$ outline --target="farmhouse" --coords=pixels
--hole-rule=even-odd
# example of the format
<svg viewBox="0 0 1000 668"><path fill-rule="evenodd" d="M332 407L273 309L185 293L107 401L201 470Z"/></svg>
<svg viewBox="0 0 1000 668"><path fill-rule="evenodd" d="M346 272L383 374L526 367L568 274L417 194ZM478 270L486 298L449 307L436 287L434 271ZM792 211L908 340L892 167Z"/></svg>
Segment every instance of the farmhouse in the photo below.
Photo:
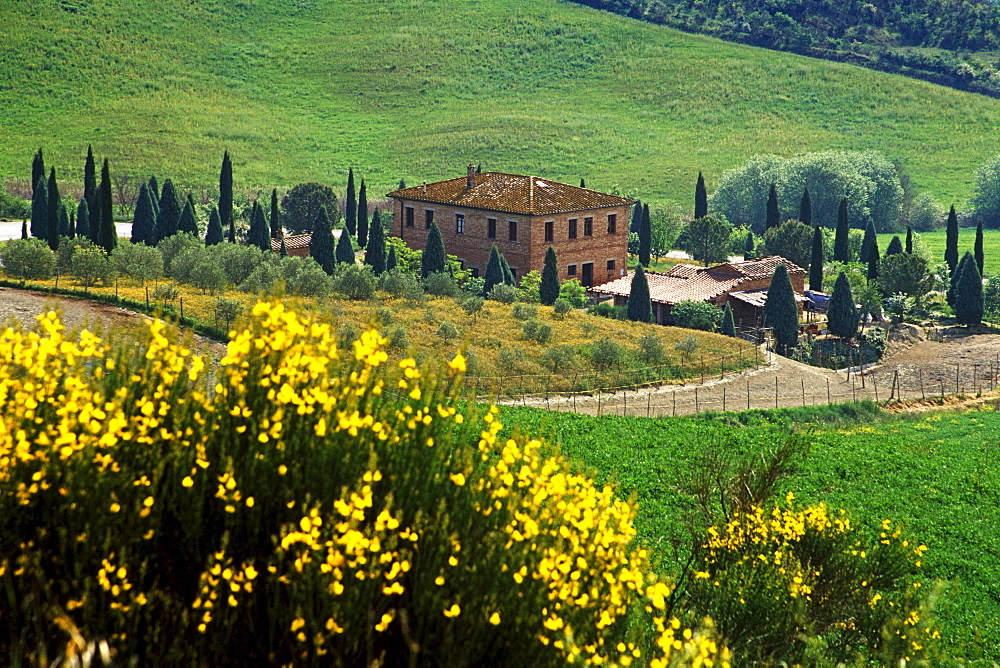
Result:
<svg viewBox="0 0 1000 668"><path fill-rule="evenodd" d="M628 215L634 200L536 177L498 172L477 173L470 164L466 176L397 190L387 194L393 201L393 235L402 238L411 248L423 250L431 223L436 223L441 231L446 253L456 256L476 277L484 272L493 244L503 254L518 279L531 270L542 271L546 249L552 245L557 255L560 280L576 278L585 286L599 285L625 275L627 253Z"/></svg>
<svg viewBox="0 0 1000 668"><path fill-rule="evenodd" d="M311 238L311 233L296 235L288 235L284 237L286 250L290 257L309 257ZM271 250L275 253L279 253L281 246L281 238L270 238L270 244Z"/></svg>
<svg viewBox="0 0 1000 668"><path fill-rule="evenodd" d="M809 300L803 295L805 270L777 255L757 260L725 263L711 267L699 267L680 263L666 272L646 272L655 319L658 324L671 325L675 322L670 313L671 306L682 301L705 301L720 306L729 303L737 323L756 325L760 323L762 310L772 275L779 264L786 264L800 312ZM632 276L628 275L591 289L594 294L612 296L616 305L624 305L629 297Z"/></svg>

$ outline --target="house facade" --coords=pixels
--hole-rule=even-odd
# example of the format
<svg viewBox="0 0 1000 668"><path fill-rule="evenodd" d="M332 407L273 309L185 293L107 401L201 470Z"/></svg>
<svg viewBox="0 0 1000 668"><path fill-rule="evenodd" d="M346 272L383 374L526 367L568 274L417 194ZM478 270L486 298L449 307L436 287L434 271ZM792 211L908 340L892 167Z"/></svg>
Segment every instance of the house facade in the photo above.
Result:
<svg viewBox="0 0 1000 668"><path fill-rule="evenodd" d="M470 165L465 177L396 190L387 194L393 201L393 236L398 236L411 248L423 250L431 223L436 223L441 231L446 253L456 256L475 277L484 274L493 244L503 254L518 280L531 270L542 271L547 247L552 246L556 253L560 280L576 278L585 286L596 286L623 276L626 270L629 215L634 200L536 177L498 172L479 173Z"/></svg>
<svg viewBox="0 0 1000 668"><path fill-rule="evenodd" d="M700 267L684 264L677 264L667 272L646 272L654 314L655 323L666 325L675 324L670 310L673 304L683 301L705 301L722 307L729 302L737 325L756 326L760 324L763 306L773 273L779 264L784 264L787 268L800 314L808 300L804 295L805 270L778 255L757 260L725 263L711 267ZM594 294L612 296L616 305L625 305L630 293L631 273L618 279L591 289Z"/></svg>

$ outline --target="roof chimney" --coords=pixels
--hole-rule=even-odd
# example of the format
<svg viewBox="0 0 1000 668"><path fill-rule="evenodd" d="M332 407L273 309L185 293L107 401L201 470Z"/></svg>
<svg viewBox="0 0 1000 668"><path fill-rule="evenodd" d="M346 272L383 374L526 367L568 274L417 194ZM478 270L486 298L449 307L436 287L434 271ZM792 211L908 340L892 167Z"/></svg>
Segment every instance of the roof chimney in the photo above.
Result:
<svg viewBox="0 0 1000 668"><path fill-rule="evenodd" d="M474 187L476 185L475 180L475 166L470 163L467 168L467 187L470 188Z"/></svg>

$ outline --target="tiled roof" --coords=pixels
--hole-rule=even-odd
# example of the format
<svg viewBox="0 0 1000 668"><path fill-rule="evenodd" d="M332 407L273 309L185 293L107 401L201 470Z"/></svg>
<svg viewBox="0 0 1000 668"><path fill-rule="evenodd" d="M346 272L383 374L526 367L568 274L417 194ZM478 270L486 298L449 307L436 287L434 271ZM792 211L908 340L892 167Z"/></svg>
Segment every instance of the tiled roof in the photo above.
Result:
<svg viewBox="0 0 1000 668"><path fill-rule="evenodd" d="M294 249L305 248L309 247L311 240L311 234L305 234L284 236L286 249L290 251ZM271 250L275 252L280 252L281 244L281 239L272 238L270 241Z"/></svg>
<svg viewBox="0 0 1000 668"><path fill-rule="evenodd" d="M790 273L805 273L802 269L778 256L773 256L756 261L727 263L713 267L697 267L679 264L666 273L646 272L647 281L649 285L650 297L653 302L672 304L682 301L711 301L725 293L730 293L745 282L770 277L777 265L785 263ZM630 293L632 275L629 274L616 280L591 288L591 292L627 297Z"/></svg>
<svg viewBox="0 0 1000 668"><path fill-rule="evenodd" d="M762 308L766 300L768 289L757 289L759 290L729 292L729 296L755 307ZM803 303L811 302L809 298L795 292L794 297L796 302Z"/></svg>
<svg viewBox="0 0 1000 668"><path fill-rule="evenodd" d="M632 205L634 200L536 177L496 172L487 172L475 175L475 185L468 187L466 176L458 178L401 189L388 193L389 197L438 203L516 214L541 215L592 209Z"/></svg>

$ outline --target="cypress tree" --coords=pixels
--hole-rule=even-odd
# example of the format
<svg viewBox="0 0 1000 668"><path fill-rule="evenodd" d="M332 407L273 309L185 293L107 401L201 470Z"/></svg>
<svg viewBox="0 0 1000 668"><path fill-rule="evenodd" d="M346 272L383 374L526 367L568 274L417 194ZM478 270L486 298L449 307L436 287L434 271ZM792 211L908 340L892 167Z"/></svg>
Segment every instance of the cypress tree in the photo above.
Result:
<svg viewBox="0 0 1000 668"><path fill-rule="evenodd" d="M356 234L360 246L364 248L364 241L366 240L368 228L368 209L366 187L365 179L362 179L359 191L356 223L352 223L351 228L351 235Z"/></svg>
<svg viewBox="0 0 1000 668"><path fill-rule="evenodd" d="M752 259L754 256L755 246L755 242L752 229L751 228L748 232L745 244L745 259Z"/></svg>
<svg viewBox="0 0 1000 668"><path fill-rule="evenodd" d="M807 187L804 191L800 204L800 213L799 218L801 222L807 225L812 225L812 212L811 199Z"/></svg>
<svg viewBox="0 0 1000 668"><path fill-rule="evenodd" d="M581 177L580 182L580 187L582 188L586 188L585 178Z"/></svg>
<svg viewBox="0 0 1000 668"><path fill-rule="evenodd" d="M828 306L828 328L831 333L847 341L856 335L858 328L858 315L850 284L845 273L841 272L836 281Z"/></svg>
<svg viewBox="0 0 1000 668"><path fill-rule="evenodd" d="M835 231L834 254L833 260L844 264L853 260L850 256L848 206L847 198L843 197L840 201L838 209L837 220Z"/></svg>
<svg viewBox="0 0 1000 668"><path fill-rule="evenodd" d="M29 238L28 228L28 224L27 220L23 220L22 223L21 236L21 240Z"/></svg>
<svg viewBox="0 0 1000 668"><path fill-rule="evenodd" d="M702 172L699 171L698 177L696 185L694 218L696 219L704 217L708 214L707 199L707 194Z"/></svg>
<svg viewBox="0 0 1000 668"><path fill-rule="evenodd" d="M205 242L206 246L213 246L224 242L224 238L221 223L221 219L217 208L213 207L210 213L209 221L206 233Z"/></svg>
<svg viewBox="0 0 1000 668"><path fill-rule="evenodd" d="M772 183L769 192L766 211L765 230L780 225L780 211L776 189L776 184Z"/></svg>
<svg viewBox="0 0 1000 668"><path fill-rule="evenodd" d="M908 255L913 253L913 242L912 229L909 225L907 229L905 245L905 251Z"/></svg>
<svg viewBox="0 0 1000 668"><path fill-rule="evenodd" d="M97 232L99 237L94 241L97 245L104 249L109 255L117 245L117 236L114 222L112 205L113 203L108 160L104 159L102 167L101 178L98 187L97 201L99 202L100 218L100 227Z"/></svg>
<svg viewBox="0 0 1000 668"><path fill-rule="evenodd" d="M31 178L31 182L33 190L33 199L38 183L39 179L46 177L42 148L39 148L33 157ZM38 236L32 230L32 235L38 238Z"/></svg>
<svg viewBox="0 0 1000 668"><path fill-rule="evenodd" d="M946 228L946 245L944 258L949 267L950 271L954 275L956 270L959 258L958 251L958 227L957 214L954 205L952 205L948 216Z"/></svg>
<svg viewBox="0 0 1000 668"><path fill-rule="evenodd" d="M975 258L967 251L962 262L964 266L960 273L959 281L956 287L956 294L954 306L955 315L957 322L969 326L981 324L984 312L984 299L982 283L982 276L979 271Z"/></svg>
<svg viewBox="0 0 1000 668"><path fill-rule="evenodd" d="M219 191L219 208L220 220L223 230L228 229L230 237L229 241L235 244L235 222L233 218L233 184L232 165L228 150L225 150L220 172Z"/></svg>
<svg viewBox="0 0 1000 668"><path fill-rule="evenodd" d="M334 242L330 221L325 206L322 206L313 227L313 231L311 237L309 254L327 274L332 275L335 269Z"/></svg>
<svg viewBox="0 0 1000 668"><path fill-rule="evenodd" d="M503 282L508 285L515 286L515 280L511 269L508 262L502 252L500 254L501 267L503 275Z"/></svg>
<svg viewBox="0 0 1000 668"><path fill-rule="evenodd" d="M92 205L97 190L96 169L96 165L92 149L92 146L88 145L87 155L85 160L84 181L84 190L83 197L88 203L88 207Z"/></svg>
<svg viewBox="0 0 1000 668"><path fill-rule="evenodd" d="M879 275L880 257L877 239L873 238L869 251L866 276L869 281L876 281Z"/></svg>
<svg viewBox="0 0 1000 668"><path fill-rule="evenodd" d="M481 167L481 163L478 163L476 169L476 173L478 174L482 173Z"/></svg>
<svg viewBox="0 0 1000 668"><path fill-rule="evenodd" d="M157 179L156 179L155 175L151 175L148 183L150 191L150 195L153 202L158 212L159 201L160 197L160 191Z"/></svg>
<svg viewBox="0 0 1000 668"><path fill-rule="evenodd" d="M369 232L365 254L364 263L372 267L372 271L376 276L380 275L386 271L386 245L384 233L384 229L381 222L379 211L376 209L373 215L371 223L371 228Z"/></svg>
<svg viewBox="0 0 1000 668"><path fill-rule="evenodd" d="M265 220L259 201L255 201L252 208L250 226L247 238L247 243L257 247L264 251L270 251L270 238L268 226Z"/></svg>
<svg viewBox="0 0 1000 668"><path fill-rule="evenodd" d="M345 209L345 215L346 223L351 231L351 234L354 234L354 226L356 222L357 212L357 203L355 189L355 181L353 173L353 168L349 168Z"/></svg>
<svg viewBox="0 0 1000 668"><path fill-rule="evenodd" d="M540 302L544 305L553 305L558 298L560 286L558 276L558 272L557 257L553 247L549 246L546 252L544 262L539 289L539 294Z"/></svg>
<svg viewBox="0 0 1000 668"><path fill-rule="evenodd" d="M651 242L651 226L648 205L644 204L641 225L639 232L639 251L638 253L639 263L643 266L647 268L650 262Z"/></svg>
<svg viewBox="0 0 1000 668"><path fill-rule="evenodd" d="M81 198L77 208L75 235L80 238L90 238L91 232L89 206L85 198Z"/></svg>
<svg viewBox="0 0 1000 668"><path fill-rule="evenodd" d="M441 234L436 222L432 222L428 234L426 244L421 257L421 278L427 278L430 274L444 271L446 259L445 254L445 250Z"/></svg>
<svg viewBox="0 0 1000 668"><path fill-rule="evenodd" d="M193 201L190 194L189 194L185 201L185 203L178 220L178 231L190 233L194 236L199 236L199 232L195 214Z"/></svg>
<svg viewBox="0 0 1000 668"><path fill-rule="evenodd" d="M280 211L278 203L278 198L276 189L272 189L271 198L271 204L269 225L270 227L270 238L283 238Z"/></svg>
<svg viewBox="0 0 1000 668"><path fill-rule="evenodd" d="M641 201L637 197L633 209L630 223L629 232L633 232L638 234L642 224L643 212L643 206Z"/></svg>
<svg viewBox="0 0 1000 668"><path fill-rule="evenodd" d="M62 203L56 179L56 172L54 166L50 170L50 174L48 182L48 208L49 234L48 239L49 245L52 250L57 250L60 232L60 218L59 209Z"/></svg>
<svg viewBox="0 0 1000 668"><path fill-rule="evenodd" d="M44 176L38 179L34 186L32 200L31 223L31 234L33 238L48 239L49 217L48 194L48 188L47 181Z"/></svg>
<svg viewBox="0 0 1000 668"><path fill-rule="evenodd" d="M780 264L775 270L770 283L763 308L764 325L773 330L776 350L783 354L787 354L790 348L794 348L797 344L798 334L798 311L794 296L794 292L785 264Z"/></svg>
<svg viewBox="0 0 1000 668"><path fill-rule="evenodd" d="M405 179L401 178L398 185L398 189L405 189L406 187Z"/></svg>
<svg viewBox="0 0 1000 668"><path fill-rule="evenodd" d="M626 315L629 320L641 322L652 322L653 314L648 283L643 267L640 263L632 277L627 305Z"/></svg>
<svg viewBox="0 0 1000 668"><path fill-rule="evenodd" d="M956 303L958 286L960 282L962 274L966 267L966 256L963 256L961 261L957 265L956 270L951 274L950 285L946 293L946 300L948 304L954 308Z"/></svg>
<svg viewBox="0 0 1000 668"><path fill-rule="evenodd" d="M174 186L170 179L165 179L160 196L156 226L155 244L177 233L181 211ZM220 209L220 214L224 213Z"/></svg>
<svg viewBox="0 0 1000 668"><path fill-rule="evenodd" d="M720 329L721 334L735 338L737 335L734 318L730 303L727 301L724 306L722 319Z"/></svg>
<svg viewBox="0 0 1000 668"><path fill-rule="evenodd" d="M867 263L870 259L870 254L872 246L876 240L876 234L872 220L869 219L866 226L861 248L860 259L862 263Z"/></svg>
<svg viewBox="0 0 1000 668"><path fill-rule="evenodd" d="M823 279L823 267L824 263L823 250L823 240L821 228L816 226L813 233L812 248L809 272L809 284L810 290L817 291L822 291Z"/></svg>
<svg viewBox="0 0 1000 668"><path fill-rule="evenodd" d="M390 246L388 255L386 263L386 267L387 271L392 271L390 270L396 269L398 261L395 246Z"/></svg>
<svg viewBox="0 0 1000 668"><path fill-rule="evenodd" d="M68 236L71 238L75 238L76 234L76 221L75 210L69 207L69 223Z"/></svg>
<svg viewBox="0 0 1000 668"><path fill-rule="evenodd" d="M981 278L984 271L984 249L983 228L981 220L977 225L975 242L974 243L974 257L979 272Z"/></svg>
<svg viewBox="0 0 1000 668"><path fill-rule="evenodd" d="M144 182L140 187L134 211L131 236L132 243L139 244L154 245L154 240L156 220L155 212L150 194L150 187Z"/></svg>
<svg viewBox="0 0 1000 668"><path fill-rule="evenodd" d="M901 241L898 236L893 236L887 248L885 255L886 257L897 254L903 254L903 246Z"/></svg>
<svg viewBox="0 0 1000 668"><path fill-rule="evenodd" d="M283 258L288 256L287 248L286 246L284 237L282 236L280 239L280 245L279 256Z"/></svg>
<svg viewBox="0 0 1000 668"><path fill-rule="evenodd" d="M488 262L484 272L484 277L483 296L488 297L492 289L497 285L505 282L500 253L494 243L491 249Z"/></svg>
<svg viewBox="0 0 1000 668"><path fill-rule="evenodd" d="M70 225L70 221L67 208L63 202L60 202L58 215L59 221L59 225L58 229L60 237L65 237L70 238L72 237Z"/></svg>
<svg viewBox="0 0 1000 668"><path fill-rule="evenodd" d="M336 263L341 264L356 264L355 252L351 236L346 229L343 229L337 242L335 257Z"/></svg>

